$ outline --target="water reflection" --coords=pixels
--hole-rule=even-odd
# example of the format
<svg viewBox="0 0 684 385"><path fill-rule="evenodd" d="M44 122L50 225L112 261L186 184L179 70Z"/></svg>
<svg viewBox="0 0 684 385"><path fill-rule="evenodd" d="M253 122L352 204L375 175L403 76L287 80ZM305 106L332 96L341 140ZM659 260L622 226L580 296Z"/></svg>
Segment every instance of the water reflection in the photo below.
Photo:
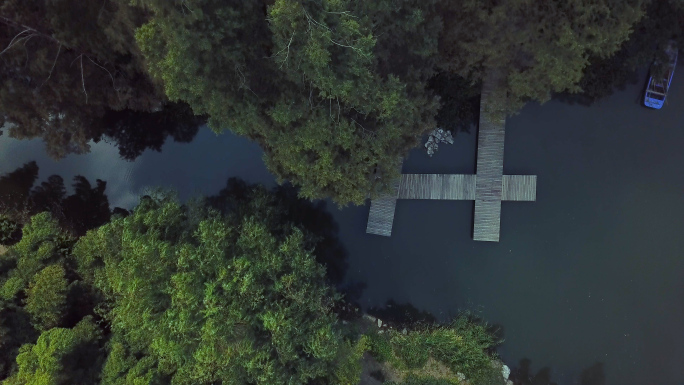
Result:
<svg viewBox="0 0 684 385"><path fill-rule="evenodd" d="M0 177L0 213L7 219L19 224L26 223L31 216L44 211L50 212L63 228L78 236L84 235L87 230L100 226L109 221L111 215L109 202L106 193L106 181L96 179L96 185L92 186L88 179L80 175L74 176L72 186L73 194L67 195L63 178L58 175L52 175L36 187L33 187L38 176L39 168L36 162L32 161ZM18 239L15 234L3 234L3 237L13 241Z"/></svg>

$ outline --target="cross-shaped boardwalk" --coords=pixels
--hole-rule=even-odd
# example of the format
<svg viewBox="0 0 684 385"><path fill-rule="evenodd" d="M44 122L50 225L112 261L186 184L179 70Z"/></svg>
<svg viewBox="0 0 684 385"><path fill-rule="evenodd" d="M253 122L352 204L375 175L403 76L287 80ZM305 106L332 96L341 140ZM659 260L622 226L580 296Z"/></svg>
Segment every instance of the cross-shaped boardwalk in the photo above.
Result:
<svg viewBox="0 0 684 385"><path fill-rule="evenodd" d="M480 121L478 133L477 170L475 175L453 174L403 174L398 182L393 187L392 193L384 195L372 201L367 225L367 233L387 236L391 236L392 226L397 199L471 200L475 200L473 239L477 241L489 241L498 242L500 235L501 200L514 201L536 201L536 175L503 175L504 138L505 134L505 118L494 118L485 109L492 100L496 103L496 80L490 77L483 84L480 112Z"/></svg>

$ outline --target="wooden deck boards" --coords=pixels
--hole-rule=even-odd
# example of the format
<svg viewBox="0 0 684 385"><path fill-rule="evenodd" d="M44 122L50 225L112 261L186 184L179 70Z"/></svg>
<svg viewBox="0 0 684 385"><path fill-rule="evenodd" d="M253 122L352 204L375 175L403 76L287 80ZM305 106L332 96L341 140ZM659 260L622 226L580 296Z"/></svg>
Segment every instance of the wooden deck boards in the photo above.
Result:
<svg viewBox="0 0 684 385"><path fill-rule="evenodd" d="M537 175L504 175L502 181L502 200L507 201L536 201L536 189Z"/></svg>
<svg viewBox="0 0 684 385"><path fill-rule="evenodd" d="M503 181L503 164L505 129L505 119L490 119L490 114L485 111L489 98L495 98L496 86L496 78L488 77L483 84L480 111L480 120L478 132L477 169L473 239L479 241L499 241L501 204Z"/></svg>
<svg viewBox="0 0 684 385"><path fill-rule="evenodd" d="M397 194L399 187L397 182L392 188L393 192L389 194L386 194L372 200L367 223L366 233L384 236L391 236L393 222L397 198Z"/></svg>
<svg viewBox="0 0 684 385"><path fill-rule="evenodd" d="M403 174L401 180L398 197L400 199L423 199L446 200L475 200L475 175L439 174Z"/></svg>

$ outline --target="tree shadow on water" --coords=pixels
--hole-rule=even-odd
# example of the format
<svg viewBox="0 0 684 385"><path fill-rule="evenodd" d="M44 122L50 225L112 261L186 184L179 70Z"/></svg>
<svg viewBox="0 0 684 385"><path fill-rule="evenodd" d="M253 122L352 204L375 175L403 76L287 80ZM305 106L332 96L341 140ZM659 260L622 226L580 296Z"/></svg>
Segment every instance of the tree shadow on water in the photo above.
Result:
<svg viewBox="0 0 684 385"><path fill-rule="evenodd" d="M145 151L149 149L159 152L169 136L177 143L188 143L193 140L202 124L206 121L206 117L194 115L191 108L187 104L168 102L159 111L153 112L136 111L128 109L117 111L111 110L106 112L99 123L103 127L99 128L103 136L114 141L119 150L121 158L132 162ZM95 138L96 143L102 138Z"/></svg>
<svg viewBox="0 0 684 385"><path fill-rule="evenodd" d="M34 183L37 179L39 168L36 162L32 161L7 174L0 176L0 215L5 222L11 221L20 226L27 222L30 217L41 212L50 212L53 218L59 222L62 228L77 236L82 236L89 230L100 226L109 221L111 214L108 198L105 192L107 182L97 179L94 187L85 177L78 175L74 177L72 185L74 193L68 196L63 178L58 175L51 175L39 185L34 187ZM10 238L15 242L21 237L11 237L0 234L0 238Z"/></svg>
<svg viewBox="0 0 684 385"><path fill-rule="evenodd" d="M437 323L437 318L428 311L422 311L409 303L398 304L393 299L389 299L383 307L370 307L366 312L371 315L380 319L385 323L397 328L413 328L420 325L431 325Z"/></svg>
<svg viewBox="0 0 684 385"><path fill-rule="evenodd" d="M317 260L326 267L329 282L341 288L348 266L347 258L348 254L338 237L339 227L327 209L327 204L324 200L314 202L298 197L298 189L289 184L281 185L269 190L260 185L248 183L241 179L232 177L228 179L226 186L216 195L207 197L207 202L225 215L235 215L242 218L259 213L259 217L266 218L272 231L285 233L289 230L289 226L294 226L303 230Z"/></svg>
<svg viewBox="0 0 684 385"><path fill-rule="evenodd" d="M523 358L517 367L512 367L509 379L516 385L558 385L557 382L552 381L552 372L550 367L544 367L538 370L535 374L531 369L531 359ZM604 369L604 363L597 362L589 367L584 369L581 373L579 385L606 385Z"/></svg>
<svg viewBox="0 0 684 385"><path fill-rule="evenodd" d="M458 75L445 72L440 72L428 81L428 88L440 97L440 107L435 118L438 126L446 130L451 131L454 136L459 132L469 133L479 123L479 111L481 84L474 84L469 80Z"/></svg>

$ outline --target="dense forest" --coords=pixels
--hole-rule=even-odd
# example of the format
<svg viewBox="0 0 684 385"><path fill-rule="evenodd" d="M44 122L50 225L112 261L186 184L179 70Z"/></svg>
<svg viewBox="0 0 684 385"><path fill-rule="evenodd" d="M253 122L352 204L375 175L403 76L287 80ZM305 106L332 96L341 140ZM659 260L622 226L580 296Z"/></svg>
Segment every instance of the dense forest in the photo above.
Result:
<svg viewBox="0 0 684 385"><path fill-rule="evenodd" d="M382 367L389 378L409 384L425 380L456 379L461 372L475 383L504 383L499 370L494 369L492 349L498 341L488 326L464 316L449 324L421 323L409 332L390 329L377 330L335 287L340 256L332 221L322 208L295 196L291 188L278 187L271 191L232 178L218 195L180 204L169 191L143 197L134 211L102 212L103 220L95 224L90 217L76 223L92 231L67 230L52 214L60 209L44 211L26 218L16 215L17 210L6 210L3 217L15 220L21 234L0 257L0 376L6 384L357 384L365 369ZM0 180L4 196L20 196L8 186L29 185L35 164L28 164ZM44 188L38 187L23 195L23 208L37 205ZM96 211L107 204L105 198L81 203L79 207ZM84 194L77 185L75 193L52 206L68 208L70 198ZM3 239L17 236L3 229Z"/></svg>
<svg viewBox="0 0 684 385"><path fill-rule="evenodd" d="M231 179L218 195L180 202L172 192L162 191L143 197L132 211L109 207L105 181L75 177L70 189L58 174L38 183L38 166L34 161L0 177L0 380L5 384L358 384L364 377L391 384L505 384L494 349L501 340L490 326L466 314L443 324L432 318L380 328L381 321L363 314L339 284L344 276L344 250L337 241L333 220L313 199L330 198L339 205L359 204L387 188L397 176L401 160L435 126L454 131L467 129L477 117L479 87L484 77L495 74L507 96L500 110L513 115L529 100L544 102L555 96L571 102L591 103L612 93L660 55L666 42L676 38L683 47L684 2L680 0L421 0L107 0L92 2L69 0L4 0L0 7L0 133L19 139L41 138L53 158L89 151L90 142L113 141L123 159L133 160L148 149L160 151L167 138L189 143L204 124L218 134L227 129L260 144L268 170L288 184L270 190ZM522 368L511 377L520 384L531 381Z"/></svg>

